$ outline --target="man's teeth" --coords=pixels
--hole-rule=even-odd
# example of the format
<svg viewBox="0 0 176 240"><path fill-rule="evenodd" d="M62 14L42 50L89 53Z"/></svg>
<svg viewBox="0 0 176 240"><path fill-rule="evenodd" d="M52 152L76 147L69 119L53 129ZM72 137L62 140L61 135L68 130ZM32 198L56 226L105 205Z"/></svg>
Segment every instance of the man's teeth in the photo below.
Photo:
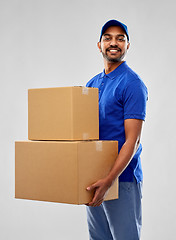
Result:
<svg viewBox="0 0 176 240"><path fill-rule="evenodd" d="M118 52L118 50L111 49L110 52Z"/></svg>

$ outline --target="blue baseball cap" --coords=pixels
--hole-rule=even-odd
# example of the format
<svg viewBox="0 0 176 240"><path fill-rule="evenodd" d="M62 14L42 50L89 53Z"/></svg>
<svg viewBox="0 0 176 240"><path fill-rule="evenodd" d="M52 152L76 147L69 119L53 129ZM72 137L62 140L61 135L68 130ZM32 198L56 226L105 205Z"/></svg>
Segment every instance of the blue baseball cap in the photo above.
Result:
<svg viewBox="0 0 176 240"><path fill-rule="evenodd" d="M120 26L124 31L127 36L128 41L129 41L129 37L128 30L127 26L119 21L112 19L114 20L110 20L104 24L101 30L100 38L99 40L100 42L103 35L108 28L112 26Z"/></svg>

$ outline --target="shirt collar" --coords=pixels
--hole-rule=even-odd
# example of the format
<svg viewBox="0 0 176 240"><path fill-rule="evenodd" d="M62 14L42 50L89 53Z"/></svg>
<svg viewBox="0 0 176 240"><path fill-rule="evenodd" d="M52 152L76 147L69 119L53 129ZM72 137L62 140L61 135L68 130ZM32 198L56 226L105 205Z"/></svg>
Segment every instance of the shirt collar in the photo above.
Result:
<svg viewBox="0 0 176 240"><path fill-rule="evenodd" d="M124 62L119 65L118 67L108 74L105 74L105 70L104 69L100 76L100 78L102 78L106 76L110 78L110 79L114 79L114 78L125 70L125 69L127 65L125 60Z"/></svg>

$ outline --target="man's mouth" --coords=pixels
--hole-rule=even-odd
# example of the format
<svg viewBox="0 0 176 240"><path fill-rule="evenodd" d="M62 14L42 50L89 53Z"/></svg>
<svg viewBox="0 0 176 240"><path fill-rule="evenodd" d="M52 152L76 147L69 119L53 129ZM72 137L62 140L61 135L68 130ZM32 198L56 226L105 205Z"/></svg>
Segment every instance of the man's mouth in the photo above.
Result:
<svg viewBox="0 0 176 240"><path fill-rule="evenodd" d="M107 49L107 51L109 51L111 53L117 53L121 51L120 49Z"/></svg>

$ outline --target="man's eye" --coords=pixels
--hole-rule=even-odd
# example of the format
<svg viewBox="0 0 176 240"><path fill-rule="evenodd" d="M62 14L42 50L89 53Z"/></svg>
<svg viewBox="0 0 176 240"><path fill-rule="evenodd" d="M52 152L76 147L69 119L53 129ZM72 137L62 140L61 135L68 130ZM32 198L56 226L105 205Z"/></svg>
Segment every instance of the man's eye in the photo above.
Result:
<svg viewBox="0 0 176 240"><path fill-rule="evenodd" d="M118 38L117 40L121 42L126 40L123 38Z"/></svg>
<svg viewBox="0 0 176 240"><path fill-rule="evenodd" d="M109 37L105 37L104 39L105 41L109 41L111 39Z"/></svg>

